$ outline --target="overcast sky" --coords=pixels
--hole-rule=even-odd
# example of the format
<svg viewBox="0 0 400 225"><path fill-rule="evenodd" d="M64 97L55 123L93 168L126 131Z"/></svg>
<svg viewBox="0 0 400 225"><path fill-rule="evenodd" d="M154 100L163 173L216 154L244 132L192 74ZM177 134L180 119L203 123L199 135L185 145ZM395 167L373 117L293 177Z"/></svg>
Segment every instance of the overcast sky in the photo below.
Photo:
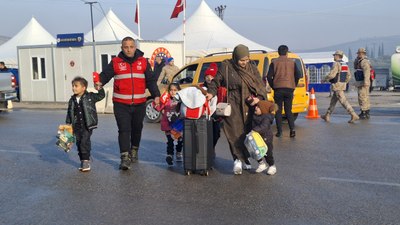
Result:
<svg viewBox="0 0 400 225"><path fill-rule="evenodd" d="M288 0L206 0L207 4L213 9L219 5L227 5L224 20L231 28L249 39L268 47L275 48L281 44L286 44L292 49L312 49L355 40L362 38L396 35L400 35L400 1L396 0ZM33 15L41 25L54 36L60 33L85 33L91 30L89 5L84 4L83 0L0 0L0 18L1 24L0 35L11 37L27 24ZM143 39L154 40L162 37L177 27L182 21L183 14L180 14L178 19L169 19L175 4L177 0L141 0L141 35ZM115 13L133 32L137 34L137 27L134 21L136 0L96 0L101 4L94 4L93 13L95 26L103 17L102 8L106 14L110 7ZM202 0L187 0L187 18L199 5Z"/></svg>

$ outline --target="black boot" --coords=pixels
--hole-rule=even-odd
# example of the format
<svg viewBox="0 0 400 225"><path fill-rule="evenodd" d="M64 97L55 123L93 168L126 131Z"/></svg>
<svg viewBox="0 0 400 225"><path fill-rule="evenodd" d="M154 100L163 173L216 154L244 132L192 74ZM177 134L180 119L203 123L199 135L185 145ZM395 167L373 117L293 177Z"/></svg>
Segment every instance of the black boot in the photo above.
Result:
<svg viewBox="0 0 400 225"><path fill-rule="evenodd" d="M295 130L290 130L290 137L293 138L297 135L296 134Z"/></svg>
<svg viewBox="0 0 400 225"><path fill-rule="evenodd" d="M366 110L365 112L366 116L366 119L370 119L370 110Z"/></svg>
<svg viewBox="0 0 400 225"><path fill-rule="evenodd" d="M282 135L282 130L280 129L278 129L276 134L274 135L277 137L281 137Z"/></svg>
<svg viewBox="0 0 400 225"><path fill-rule="evenodd" d="M130 169L130 165L131 161L130 160L129 154L128 152L125 152L121 153L121 162L119 168L121 170L126 170Z"/></svg>
<svg viewBox="0 0 400 225"><path fill-rule="evenodd" d="M178 140L178 142L176 146L176 161L178 162L182 162L183 160L182 148L183 146L183 140Z"/></svg>
<svg viewBox="0 0 400 225"><path fill-rule="evenodd" d="M131 151L129 152L129 156L132 163L136 163L138 160L138 147L134 147L136 146L132 147Z"/></svg>
<svg viewBox="0 0 400 225"><path fill-rule="evenodd" d="M166 161L168 164L169 165L173 165L173 161L174 147L174 141L172 137L170 136L172 135L167 135L167 152Z"/></svg>
<svg viewBox="0 0 400 225"><path fill-rule="evenodd" d="M358 115L361 120L367 119L366 118L366 111L360 111L362 112Z"/></svg>

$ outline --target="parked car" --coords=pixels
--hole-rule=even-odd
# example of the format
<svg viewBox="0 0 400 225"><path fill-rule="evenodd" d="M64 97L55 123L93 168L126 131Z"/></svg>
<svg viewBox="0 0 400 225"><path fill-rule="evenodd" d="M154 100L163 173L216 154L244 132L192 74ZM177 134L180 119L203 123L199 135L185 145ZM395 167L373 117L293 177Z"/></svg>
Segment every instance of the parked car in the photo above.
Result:
<svg viewBox="0 0 400 225"><path fill-rule="evenodd" d="M7 110L8 108L8 101L17 99L17 90L16 92L17 83L14 75L10 72L0 72L0 111Z"/></svg>

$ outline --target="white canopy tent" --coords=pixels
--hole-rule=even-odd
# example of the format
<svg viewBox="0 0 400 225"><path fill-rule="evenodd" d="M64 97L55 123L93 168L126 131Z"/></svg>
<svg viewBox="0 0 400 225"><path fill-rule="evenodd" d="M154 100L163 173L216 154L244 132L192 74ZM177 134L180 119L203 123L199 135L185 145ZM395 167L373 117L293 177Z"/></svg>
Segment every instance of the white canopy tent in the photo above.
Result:
<svg viewBox="0 0 400 225"><path fill-rule="evenodd" d="M122 40L125 36L130 36L135 39L138 39L138 36L131 31L115 14L111 9L110 9L106 15L94 28L94 34L95 34L94 38L96 42L103 41L118 41ZM85 34L85 41L87 42L91 42L92 40L92 31L89 31L89 32Z"/></svg>
<svg viewBox="0 0 400 225"><path fill-rule="evenodd" d="M296 53L304 60L302 61L306 64L328 63L334 62L334 60L333 55L335 51L331 51L333 52L319 52L301 53ZM343 61L346 62L348 62L348 58L345 54L343 57Z"/></svg>
<svg viewBox="0 0 400 225"><path fill-rule="evenodd" d="M235 46L239 44L243 44L247 46L252 50L260 50L273 51L273 49L267 47L254 42L239 34L223 22L212 10L205 1L202 1L196 11L186 20L186 36L185 40L186 52L186 57L200 57L212 53L219 52L232 51ZM183 41L183 25L181 25L170 33L161 38L160 40L175 41Z"/></svg>
<svg viewBox="0 0 400 225"><path fill-rule="evenodd" d="M0 46L0 61L4 61L7 66L12 67L18 67L17 50L17 46L38 45L47 45L52 43L56 44L56 39L40 25L36 19L33 17L16 35L6 42Z"/></svg>

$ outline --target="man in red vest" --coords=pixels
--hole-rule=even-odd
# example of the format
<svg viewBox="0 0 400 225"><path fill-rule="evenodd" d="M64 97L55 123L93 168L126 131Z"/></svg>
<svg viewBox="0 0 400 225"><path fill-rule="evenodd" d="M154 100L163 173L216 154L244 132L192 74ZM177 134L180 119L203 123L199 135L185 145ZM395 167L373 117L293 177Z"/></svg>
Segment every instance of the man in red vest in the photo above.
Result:
<svg viewBox="0 0 400 225"><path fill-rule="evenodd" d="M109 82L114 77L114 86L113 97L114 113L118 128L118 138L121 157L121 162L119 167L122 171L130 169L130 163L138 161L138 152L145 113L145 105L147 98L146 93L146 88L150 91L151 95L155 97L155 103L159 105L159 99L160 93L157 86L155 77L153 73L150 65L147 59L143 57L144 53L136 48L135 40L131 37L125 37L122 41L121 51L103 70L100 75L100 82L96 82L96 87L101 87Z"/></svg>

